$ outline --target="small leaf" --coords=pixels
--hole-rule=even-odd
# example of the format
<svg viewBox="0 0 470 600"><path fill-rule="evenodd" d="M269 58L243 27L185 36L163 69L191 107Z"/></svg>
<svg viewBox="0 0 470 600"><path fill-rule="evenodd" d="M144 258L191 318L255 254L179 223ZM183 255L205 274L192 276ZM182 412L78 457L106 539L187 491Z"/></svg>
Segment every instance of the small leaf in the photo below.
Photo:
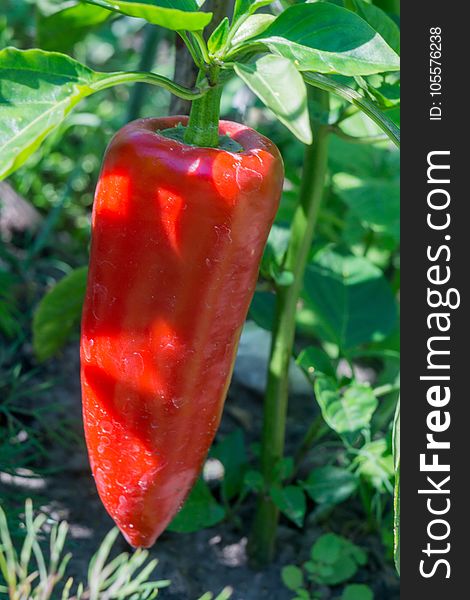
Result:
<svg viewBox="0 0 470 600"><path fill-rule="evenodd" d="M312 71L320 73L334 73L348 76L365 75L399 69L399 57L377 32L353 12L329 3L318 2L301 4L291 6L281 13L271 25L261 34L249 42L247 46L256 43L266 45L270 51L292 60L300 71Z"/></svg>
<svg viewBox="0 0 470 600"><path fill-rule="evenodd" d="M306 501L304 492L299 486L291 486L283 487L273 486L270 491L271 498L281 512L298 526L301 527L303 523L306 510Z"/></svg>
<svg viewBox="0 0 470 600"><path fill-rule="evenodd" d="M377 407L378 402L370 386L354 382L343 391L338 388L336 383L333 379L323 376L318 378L315 383L315 395L321 409L323 418L330 427L339 434L355 434L361 430L369 427L372 416Z"/></svg>
<svg viewBox="0 0 470 600"><path fill-rule="evenodd" d="M359 453L355 460L355 465L357 465L357 474L364 478L369 484L382 493L387 492L392 493L393 489L390 482L394 474L393 462L393 458L389 450L385 439L381 438L367 443L359 449Z"/></svg>
<svg viewBox="0 0 470 600"><path fill-rule="evenodd" d="M225 511L223 507L218 504L212 495L207 485L202 479L198 479L181 510L175 517L168 527L169 530L181 533L188 533L193 532L210 527L223 520L225 516Z"/></svg>
<svg viewBox="0 0 470 600"><path fill-rule="evenodd" d="M148 0L144 1L134 0L83 0L86 2L99 6L108 10L134 17L141 18L152 24L161 26L174 31L182 30L195 31L202 30L212 20L212 13L198 11L198 3L194 0Z"/></svg>
<svg viewBox="0 0 470 600"><path fill-rule="evenodd" d="M219 24L213 32L210 37L207 43L209 52L213 54L222 48L227 40L228 35L229 31L229 21L226 16Z"/></svg>
<svg viewBox="0 0 470 600"><path fill-rule="evenodd" d="M287 588L293 591L296 591L303 586L304 582L303 574L301 569L293 565L289 565L282 568L281 573L281 577L284 584Z"/></svg>
<svg viewBox="0 0 470 600"><path fill-rule="evenodd" d="M293 476L295 466L293 457L285 457L277 462L273 470L273 480L280 482L285 481L283 480L288 479Z"/></svg>
<svg viewBox="0 0 470 600"><path fill-rule="evenodd" d="M262 474L258 471L250 470L245 473L244 478L244 487L247 489L258 493L262 491L264 487L264 480Z"/></svg>
<svg viewBox="0 0 470 600"><path fill-rule="evenodd" d="M358 569L356 564L350 556L343 555L337 560L333 566L333 573L322 573L322 575L315 578L316 582L326 585L333 586L338 585L346 581L355 575Z"/></svg>
<svg viewBox="0 0 470 600"><path fill-rule="evenodd" d="M362 584L352 584L347 586L346 586L341 597L341 600L374 600L374 596L372 591L370 587Z"/></svg>
<svg viewBox="0 0 470 600"><path fill-rule="evenodd" d="M307 104L307 97L305 83L292 62L286 58L273 56L268 54L259 58L255 62L246 64L236 64L234 68L237 74L286 127L290 129L299 140L306 144L312 144L312 134L310 126Z"/></svg>
<svg viewBox="0 0 470 600"><path fill-rule="evenodd" d="M320 504L338 504L342 502L352 495L357 490L357 480L351 472L343 468L331 466L325 466L313 470L310 474L307 480L303 483L303 487L314 501Z"/></svg>
<svg viewBox="0 0 470 600"><path fill-rule="evenodd" d="M311 556L314 561L320 562L329 565L333 565L340 557L344 546L344 542L343 538L333 533L327 533L319 537L316 541L311 550Z"/></svg>
<svg viewBox="0 0 470 600"><path fill-rule="evenodd" d="M239 18L246 15L250 15L260 8L271 4L274 0L235 0L235 3L232 22L235 23L239 20Z"/></svg>
<svg viewBox="0 0 470 600"><path fill-rule="evenodd" d="M79 324L85 294L87 277L87 267L82 267L71 272L52 288L42 299L33 317L33 344L36 356L41 361L51 357L66 343L74 329Z"/></svg>
<svg viewBox="0 0 470 600"><path fill-rule="evenodd" d="M261 34L275 19L274 15L262 13L250 16L239 27L233 37L231 43L232 48L257 35Z"/></svg>
<svg viewBox="0 0 470 600"><path fill-rule="evenodd" d="M326 352L322 349L316 346L310 346L301 351L296 360L297 364L301 367L310 379L321 373L335 378L335 369L332 361Z"/></svg>

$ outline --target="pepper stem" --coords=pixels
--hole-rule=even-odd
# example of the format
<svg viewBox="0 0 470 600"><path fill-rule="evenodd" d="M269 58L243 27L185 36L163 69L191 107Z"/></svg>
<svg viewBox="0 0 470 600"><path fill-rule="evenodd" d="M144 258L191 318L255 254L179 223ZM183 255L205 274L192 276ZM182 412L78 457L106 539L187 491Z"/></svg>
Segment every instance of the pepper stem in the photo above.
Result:
<svg viewBox="0 0 470 600"><path fill-rule="evenodd" d="M217 147L219 144L219 126L220 102L222 91L222 87L217 85L218 67L211 67L207 77L211 86L207 93L192 102L188 124L185 131L184 140L186 144L194 145L202 147ZM198 82L207 75L201 70L198 77Z"/></svg>

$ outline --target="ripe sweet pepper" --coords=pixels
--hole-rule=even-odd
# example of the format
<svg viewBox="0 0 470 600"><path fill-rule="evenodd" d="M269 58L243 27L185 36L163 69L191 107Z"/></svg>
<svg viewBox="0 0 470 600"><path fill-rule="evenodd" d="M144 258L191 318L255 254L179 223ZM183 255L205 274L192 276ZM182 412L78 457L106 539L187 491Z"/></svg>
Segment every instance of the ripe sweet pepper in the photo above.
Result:
<svg viewBox="0 0 470 600"><path fill-rule="evenodd" d="M244 125L221 120L219 133L239 143L241 151L191 146L160 133L187 122L185 117L137 120L125 126L114 137L107 150L96 190L92 220L92 239L89 274L82 321L81 350L81 373L84 425L90 461L98 492L107 510L133 547L150 547L182 505L200 471L219 424L240 334L254 290L263 249L279 203L283 179L283 164L278 150L272 142Z"/></svg>

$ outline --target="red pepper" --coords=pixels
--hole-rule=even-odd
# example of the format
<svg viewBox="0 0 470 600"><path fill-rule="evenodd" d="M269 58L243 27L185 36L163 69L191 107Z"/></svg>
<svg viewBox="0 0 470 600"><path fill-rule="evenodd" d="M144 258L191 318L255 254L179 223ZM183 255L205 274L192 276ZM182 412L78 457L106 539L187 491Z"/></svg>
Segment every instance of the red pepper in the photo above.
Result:
<svg viewBox="0 0 470 600"><path fill-rule="evenodd" d="M187 122L185 117L136 120L117 132L106 153L95 196L92 223L92 245L87 290L82 322L81 367L84 424L90 461L97 488L104 505L130 544L136 547L151 547L182 505L200 471L219 424L240 334L256 284L261 255L279 203L283 178L282 160L275 144L251 129L233 122L220 122L220 131L238 142L243 150L238 153L186 145L157 132Z"/></svg>

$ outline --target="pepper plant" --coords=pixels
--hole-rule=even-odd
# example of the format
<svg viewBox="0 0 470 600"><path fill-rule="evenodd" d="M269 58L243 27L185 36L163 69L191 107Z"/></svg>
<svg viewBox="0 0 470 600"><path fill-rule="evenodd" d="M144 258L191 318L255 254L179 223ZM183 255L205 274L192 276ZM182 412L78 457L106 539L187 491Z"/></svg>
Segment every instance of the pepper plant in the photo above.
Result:
<svg viewBox="0 0 470 600"><path fill-rule="evenodd" d="M217 18L196 0L108 0L60 3L52 0L36 0L42 16L73 37L91 25L124 15L146 20L149 24L176 32L186 46L198 70L195 88L188 88L154 72L140 71L97 72L65 54L39 49L6 48L0 51L0 177L6 177L17 170L66 117L76 104L86 97L116 85L139 82L158 86L191 103L189 119L172 120L160 135L190 148L217 149L233 155L243 149L243 141L219 124L221 94L232 77L239 77L289 131L305 145L303 175L286 248L272 260L267 276L276 294L274 323L266 393L260 459L262 484L257 486L259 496L250 547L254 560L265 564L273 555L280 502L271 491L277 486L279 469L283 459L288 397L288 372L294 345L297 308L326 183L328 142L332 132L344 137L352 138L342 127L345 119L356 111L363 111L384 133L351 141L371 143L388 139L398 146L400 130L386 112L396 104L396 79L387 79L399 69L399 37L396 25L381 9L363 0L303 2L299 3L235 0L232 14L228 14L228 3L216 3ZM49 336L47 327L41 329L41 315L37 315L36 335ZM74 280L77 290L84 288L83 270ZM318 381L317 398L330 393ZM64 333L73 323L73 316L60 326ZM314 440L317 429L315 424L307 439ZM52 345L43 357L57 349Z"/></svg>

